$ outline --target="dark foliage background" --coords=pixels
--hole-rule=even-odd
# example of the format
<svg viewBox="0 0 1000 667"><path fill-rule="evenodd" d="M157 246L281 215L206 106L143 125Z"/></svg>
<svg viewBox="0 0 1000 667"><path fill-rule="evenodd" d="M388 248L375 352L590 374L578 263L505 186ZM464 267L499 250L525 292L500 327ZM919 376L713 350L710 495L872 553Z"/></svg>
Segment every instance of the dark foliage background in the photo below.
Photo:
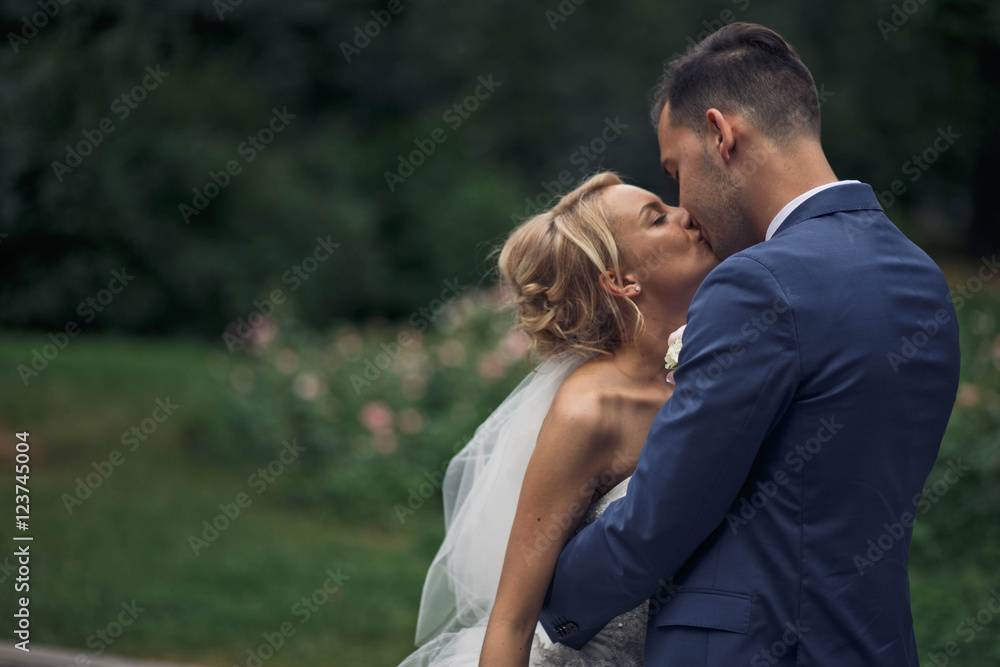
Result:
<svg viewBox="0 0 1000 667"><path fill-rule="evenodd" d="M137 276L133 287L86 328L158 334L186 332L215 337L226 323L248 313L259 295L291 285L281 275L310 253L320 235L342 246L334 260L293 294L301 316L312 326L376 314L402 317L440 292L443 277L480 281L486 253L531 208L525 198L546 204L546 183L568 169L574 180L600 167L618 169L637 184L673 195L658 170L654 135L647 121L646 96L666 57L724 23L747 19L773 26L797 48L829 98L823 109L826 147L839 176L859 178L886 192L897 178L907 189L890 208L894 221L936 256L980 253L996 244L998 232L991 195L998 178L997 80L999 7L986 0L946 0L897 4L812 2L616 3L450 3L401 0L395 16L382 3L248 0L235 6L203 0L67 2L30 40L11 41L43 3L6 0L0 13L0 27L10 42L1 53L0 228L9 236L0 247L0 325L56 330L77 317L78 303L108 283L110 270L125 266ZM390 190L384 177L438 127L447 137L413 174ZM296 115L251 164L238 152L239 144L266 125L275 107ZM243 170L186 225L180 209L234 158ZM142 81L147 65L170 73L124 120L110 110L115 99ZM57 175L52 166L108 117L116 126L72 172ZM491 76L502 84L455 128L442 116L476 90L479 76ZM925 171L902 171L911 157L932 146L939 128L950 128L962 137ZM599 136L606 118L628 126L603 152L588 156L577 151ZM371 13L382 12L384 28Z"/></svg>

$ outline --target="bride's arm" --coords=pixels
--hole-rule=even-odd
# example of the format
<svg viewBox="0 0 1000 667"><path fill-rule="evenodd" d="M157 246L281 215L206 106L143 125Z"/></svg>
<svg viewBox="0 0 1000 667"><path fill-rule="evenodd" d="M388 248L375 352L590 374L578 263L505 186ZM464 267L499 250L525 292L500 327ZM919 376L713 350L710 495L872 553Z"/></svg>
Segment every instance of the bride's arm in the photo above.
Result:
<svg viewBox="0 0 1000 667"><path fill-rule="evenodd" d="M508 543L496 598L488 624L480 661L480 667L523 666L528 665L531 643L544 599L560 552L591 500L602 470L610 469L615 442L609 436L614 430L605 427L607 419L596 395L570 395L565 385L557 394L540 430L537 443L527 467Z"/></svg>

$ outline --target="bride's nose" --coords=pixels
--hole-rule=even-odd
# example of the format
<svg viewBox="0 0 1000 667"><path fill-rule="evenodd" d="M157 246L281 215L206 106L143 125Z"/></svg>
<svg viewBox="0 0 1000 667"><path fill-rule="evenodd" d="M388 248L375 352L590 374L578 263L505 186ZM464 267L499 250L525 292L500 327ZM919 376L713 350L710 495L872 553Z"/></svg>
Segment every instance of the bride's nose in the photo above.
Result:
<svg viewBox="0 0 1000 667"><path fill-rule="evenodd" d="M687 209L680 207L671 207L671 212L672 216L681 229L687 230L690 229L697 229L698 227L697 223L693 220Z"/></svg>

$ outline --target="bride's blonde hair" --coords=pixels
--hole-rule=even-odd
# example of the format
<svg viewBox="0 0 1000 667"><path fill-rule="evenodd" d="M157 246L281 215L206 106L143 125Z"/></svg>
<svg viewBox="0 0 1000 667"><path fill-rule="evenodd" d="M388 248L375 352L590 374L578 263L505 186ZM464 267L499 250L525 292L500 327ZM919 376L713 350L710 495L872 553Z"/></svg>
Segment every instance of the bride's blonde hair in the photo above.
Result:
<svg viewBox="0 0 1000 667"><path fill-rule="evenodd" d="M598 276L605 275L611 284L621 284L611 278L610 271L620 278L623 265L631 264L627 249L618 244L615 235L620 222L608 209L599 193L607 187L624 183L614 172L604 171L589 177L575 189L562 197L554 207L528 220L514 230L501 249L498 263L501 276L513 295L518 327L530 335L531 345L530 352L546 357L571 349L590 354L609 354L624 341L634 339L643 324L642 316L632 300L617 298L601 287ZM622 304L629 304L628 316L622 309ZM633 327L632 336L628 335L630 320Z"/></svg>

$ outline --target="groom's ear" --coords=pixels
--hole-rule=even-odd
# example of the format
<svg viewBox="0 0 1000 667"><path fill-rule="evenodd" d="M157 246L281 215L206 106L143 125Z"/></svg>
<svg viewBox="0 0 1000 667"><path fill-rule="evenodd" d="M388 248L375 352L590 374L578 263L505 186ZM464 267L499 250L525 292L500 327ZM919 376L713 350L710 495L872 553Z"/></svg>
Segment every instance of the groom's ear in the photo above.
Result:
<svg viewBox="0 0 1000 667"><path fill-rule="evenodd" d="M708 126L708 138L712 146L727 163L731 160L732 152L735 146L735 134L734 129L727 116L717 109L711 107L706 113L706 119Z"/></svg>

